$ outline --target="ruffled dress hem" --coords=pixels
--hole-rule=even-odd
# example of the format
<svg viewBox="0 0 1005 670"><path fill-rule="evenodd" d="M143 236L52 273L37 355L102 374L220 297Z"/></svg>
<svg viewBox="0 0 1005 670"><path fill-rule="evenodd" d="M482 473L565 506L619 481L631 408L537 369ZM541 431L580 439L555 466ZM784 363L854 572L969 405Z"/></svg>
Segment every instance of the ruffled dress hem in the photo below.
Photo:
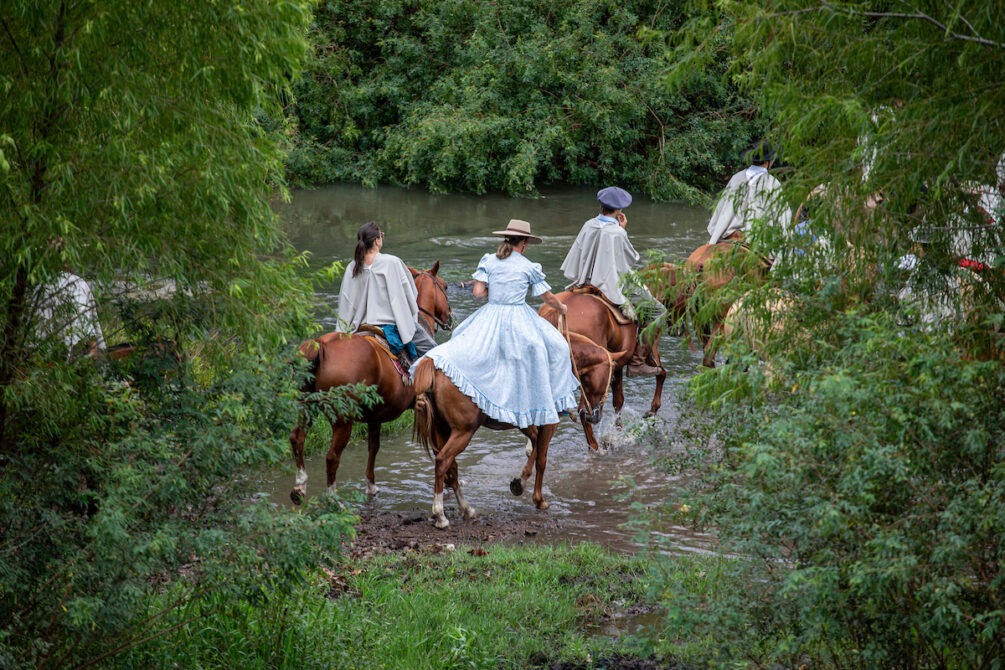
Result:
<svg viewBox="0 0 1005 670"><path fill-rule="evenodd" d="M571 410L577 407L578 401L575 390L556 400L553 407L530 409L517 413L493 403L480 391L448 360L436 356L434 351L427 357L433 360L435 367L443 372L463 394L470 398L485 414L493 419L514 425L521 429L530 426L557 424L559 420L559 412Z"/></svg>

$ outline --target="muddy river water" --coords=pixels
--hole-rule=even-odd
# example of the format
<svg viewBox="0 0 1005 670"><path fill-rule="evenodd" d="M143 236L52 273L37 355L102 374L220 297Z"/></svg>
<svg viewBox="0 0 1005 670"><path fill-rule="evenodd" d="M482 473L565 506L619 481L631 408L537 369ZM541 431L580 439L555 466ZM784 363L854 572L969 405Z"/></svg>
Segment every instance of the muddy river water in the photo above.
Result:
<svg viewBox="0 0 1005 670"><path fill-rule="evenodd" d="M544 494L551 506L546 512L536 511L528 495L514 499L507 484L522 466L524 440L518 432L481 430L458 459L465 495L481 516L546 515L560 529L549 537L562 541L590 540L620 551L638 549L636 532L627 526L633 504L645 507L672 500L681 480L654 467L651 460L673 444L676 421L682 411L678 393L700 365L700 354L688 350L679 338L664 336L659 347L667 372L662 408L655 419L644 420L655 387L652 379L626 379L626 404L618 427L609 404L596 434L608 448L603 456L588 451L579 425L563 421L550 447ZM456 320L461 321L481 304L458 284L469 279L481 255L495 250L499 240L489 232L505 228L509 218L527 219L544 242L529 249L528 256L541 264L555 292L566 284L558 268L584 221L597 214L596 189L565 187L543 191L538 199L516 199L498 195L440 195L389 187L367 189L353 185L334 185L315 190L294 192L292 201L278 208L294 246L310 252L316 266L351 259L357 226L375 219L385 231L384 251L398 256L415 268L427 268L439 260L440 274L452 286L449 293ZM367 501L364 496L365 438L351 441L344 454L338 476L339 493L367 507L406 514L429 513L432 499L432 465L410 434L384 436L375 471L380 493ZM681 259L706 240L707 210L682 204L655 203L638 196L627 210L629 235L640 254L657 249L671 259ZM713 539L681 527L662 528L675 551L701 552L710 550ZM289 465L266 474L260 486L278 503L288 504L293 480L292 457ZM333 331L339 283L318 289L318 318ZM308 456L308 495L320 495L324 489L324 453ZM448 493L448 519L463 524ZM443 342L450 334L438 333L437 340ZM529 301L536 309L541 301L532 297Z"/></svg>

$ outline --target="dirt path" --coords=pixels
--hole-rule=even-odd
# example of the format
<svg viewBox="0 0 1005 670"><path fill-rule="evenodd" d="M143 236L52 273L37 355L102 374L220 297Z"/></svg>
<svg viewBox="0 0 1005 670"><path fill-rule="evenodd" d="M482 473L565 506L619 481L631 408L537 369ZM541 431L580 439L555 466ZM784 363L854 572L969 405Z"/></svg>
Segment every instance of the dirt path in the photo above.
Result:
<svg viewBox="0 0 1005 670"><path fill-rule="evenodd" d="M438 529L433 525L431 511L417 508L406 512L394 511L360 510L361 518L356 527L356 536L349 548L349 555L354 558L364 558L369 556L410 550L432 552L461 547L477 548L484 545L503 542L514 544L547 542L550 534L555 534L561 527L559 521L546 515L531 519L497 511L468 520L451 518L451 525L445 529Z"/></svg>

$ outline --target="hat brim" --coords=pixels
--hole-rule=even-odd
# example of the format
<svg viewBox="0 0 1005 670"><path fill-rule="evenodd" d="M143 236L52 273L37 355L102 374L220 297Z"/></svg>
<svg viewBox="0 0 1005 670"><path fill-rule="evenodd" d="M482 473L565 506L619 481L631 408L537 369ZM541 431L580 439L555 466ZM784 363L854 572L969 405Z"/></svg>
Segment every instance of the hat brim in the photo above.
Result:
<svg viewBox="0 0 1005 670"><path fill-rule="evenodd" d="M537 244L543 242L542 238L530 234L513 231L494 231L490 234L503 237L523 237L527 239L529 244Z"/></svg>

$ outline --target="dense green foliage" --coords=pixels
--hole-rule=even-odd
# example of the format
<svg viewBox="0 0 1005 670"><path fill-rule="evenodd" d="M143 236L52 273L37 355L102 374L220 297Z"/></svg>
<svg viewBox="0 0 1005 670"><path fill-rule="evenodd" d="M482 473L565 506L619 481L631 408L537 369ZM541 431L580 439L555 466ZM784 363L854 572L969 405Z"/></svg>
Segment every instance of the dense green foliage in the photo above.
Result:
<svg viewBox="0 0 1005 670"><path fill-rule="evenodd" d="M564 661L567 667L608 667L602 659L620 656L636 659L660 652L629 634L612 638L590 634L608 625L617 626L623 616L648 609L648 570L642 558L613 555L592 545L569 547L489 547L487 551L465 546L449 552L432 543L425 551L373 557L361 563L350 562L323 573L283 604L257 609L240 606L224 610L211 621L194 621L190 612L176 612L177 632L169 638L151 643L122 658L121 667L270 668L336 668L355 669L398 668L482 668L486 669L548 667ZM664 577L707 594L716 587L711 579L697 584L685 576L698 572L717 573L722 562L714 558L681 559L678 571Z"/></svg>
<svg viewBox="0 0 1005 670"><path fill-rule="evenodd" d="M728 30L733 76L756 97L790 166L786 193L797 204L819 183L826 189L813 200L811 230L829 245L775 230L771 248L804 247L772 272L769 285L747 299L758 337L732 341L727 352L728 364L695 380L695 396L710 408L711 460L683 509L699 521L716 525L725 549L750 560L734 562L735 578L747 585L717 600L674 600L673 625L721 634L717 661L816 667L994 668L1005 655L1005 379L1002 325L1005 320L1005 258L1001 208L978 207L978 195L1005 191L994 172L1005 146L1005 10L1000 3L911 1L873 4L787 0L769 3L719 2L717 21L692 24L678 54L701 55ZM988 267L977 272L958 267L959 258L977 259ZM689 73L701 60L682 60Z"/></svg>
<svg viewBox="0 0 1005 670"><path fill-rule="evenodd" d="M700 71L676 92L668 92L660 78L666 66L663 42L649 40L654 31L672 31L690 16L683 3L602 0L545 2L535 0L489 3L466 0L379 0L366 3L334 0L319 7L315 24L316 62L296 92L296 142L289 168L295 180L310 183L346 181L416 185L435 191L534 193L538 184L556 182L591 185L614 182L661 199L692 198L719 189L723 175L731 172L754 132L752 107L714 68Z"/></svg>
<svg viewBox="0 0 1005 670"><path fill-rule="evenodd" d="M70 3L5 1L0 36L0 467L0 667L87 667L167 631L166 612L179 602L202 618L241 602L262 603L300 580L307 566L317 564L317 545L330 545L351 526L345 510L317 506L300 515L277 514L269 504L255 502L249 472L287 452L286 438L296 414L290 340L309 331L310 284L299 276L299 261L280 236L269 201L281 191L281 138L262 129L254 119L281 115L279 95L309 53L310 6L303 2ZM60 311L52 328L38 328L48 287L65 266L88 279L95 291L108 344L134 340L141 351L126 361L95 360L64 344L61 331L74 314ZM159 592L166 597L153 609L149 598Z"/></svg>

